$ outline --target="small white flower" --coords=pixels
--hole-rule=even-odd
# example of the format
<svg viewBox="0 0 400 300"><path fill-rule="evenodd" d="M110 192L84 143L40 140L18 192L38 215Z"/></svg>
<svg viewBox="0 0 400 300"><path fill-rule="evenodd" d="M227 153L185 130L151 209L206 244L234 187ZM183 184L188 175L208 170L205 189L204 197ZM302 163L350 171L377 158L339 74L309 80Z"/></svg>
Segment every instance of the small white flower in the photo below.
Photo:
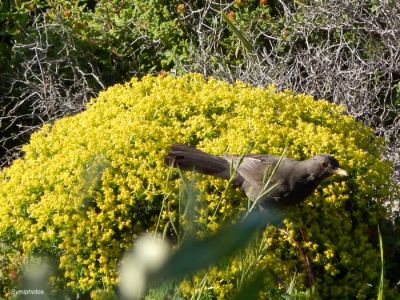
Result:
<svg viewBox="0 0 400 300"><path fill-rule="evenodd" d="M134 255L130 253L130 254L125 255L121 263L119 274L120 279L119 288L124 299L137 299L141 298L144 294L146 283L146 278L145 271L142 266L142 264L138 262Z"/></svg>
<svg viewBox="0 0 400 300"><path fill-rule="evenodd" d="M135 244L135 258L142 263L145 270L152 272L160 268L167 258L169 254L169 246L161 237L152 235L144 235L137 240Z"/></svg>
<svg viewBox="0 0 400 300"><path fill-rule="evenodd" d="M119 288L124 299L138 299L144 296L146 288L146 277L149 272L153 272L160 268L167 258L169 253L169 246L161 237L152 235L145 235L138 238L132 251L126 254L121 263L119 274L120 280Z"/></svg>

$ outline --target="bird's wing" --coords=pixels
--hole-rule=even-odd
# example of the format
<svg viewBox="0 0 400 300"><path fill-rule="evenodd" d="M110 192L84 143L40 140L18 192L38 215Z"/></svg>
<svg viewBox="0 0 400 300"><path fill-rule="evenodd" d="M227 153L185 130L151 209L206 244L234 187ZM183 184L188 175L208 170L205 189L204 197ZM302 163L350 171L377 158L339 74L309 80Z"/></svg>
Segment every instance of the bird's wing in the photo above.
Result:
<svg viewBox="0 0 400 300"><path fill-rule="evenodd" d="M267 154L247 154L246 157L248 157L260 160L260 161L271 162L279 160L280 156L271 155Z"/></svg>
<svg viewBox="0 0 400 300"><path fill-rule="evenodd" d="M239 169L242 176L251 182L250 177L256 167L259 170L255 171L255 176L258 180L263 185L268 178L271 184L286 184L292 172L294 165L298 163L298 161L287 157L281 158L281 156L270 155L266 154L249 154L251 155L246 155L240 168ZM249 176L245 175L250 172ZM274 168L278 165L277 169ZM272 178L268 177L272 176Z"/></svg>
<svg viewBox="0 0 400 300"><path fill-rule="evenodd" d="M228 155L222 156L238 171L236 171L244 180L242 184L242 188L250 199L254 200L258 199L260 206L267 207L271 203L278 202L284 204L290 200L292 196L291 194L292 188L290 184L290 179L294 171L294 167L299 161L284 157L275 171L275 168L280 160L281 156L255 154L242 157ZM265 186L267 182L269 186Z"/></svg>
<svg viewBox="0 0 400 300"><path fill-rule="evenodd" d="M280 160L281 156L272 155L266 154L249 154L245 156L257 159L266 163L276 163ZM288 162L291 161L295 162L296 160L286 157L284 157L284 161Z"/></svg>
<svg viewBox="0 0 400 300"><path fill-rule="evenodd" d="M223 157L231 164L234 170L242 177L247 181L249 185L258 187L263 185L263 181L265 177L265 173L268 169L272 171L274 166L277 162L279 158L275 159L272 155L270 160L266 160L266 156L260 158L248 155L242 157L238 156L230 155L224 155Z"/></svg>

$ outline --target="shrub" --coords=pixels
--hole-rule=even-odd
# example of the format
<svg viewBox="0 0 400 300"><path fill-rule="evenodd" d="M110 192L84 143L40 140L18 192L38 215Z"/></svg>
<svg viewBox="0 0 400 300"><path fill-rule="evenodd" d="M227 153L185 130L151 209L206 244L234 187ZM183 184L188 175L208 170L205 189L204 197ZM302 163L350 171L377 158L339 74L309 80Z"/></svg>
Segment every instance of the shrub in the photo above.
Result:
<svg viewBox="0 0 400 300"><path fill-rule="evenodd" d="M285 230L268 229L263 237L269 248L256 267L270 270L265 287L271 293L279 288L278 282L289 282L297 270L298 287L306 286L310 279L300 249L308 257L316 291L322 298L353 297L365 298L375 294L376 287L370 287L379 281L380 260L379 247L369 241L369 233L387 213L381 200L389 194L391 165L379 157L384 147L382 139L374 138L371 130L343 113L344 108L303 94L297 95L288 90L278 92L275 87L257 88L238 82L232 85L212 78L205 80L201 75L192 74L176 78L171 76L145 77L111 87L89 103L86 111L46 125L32 136L29 144L23 147L24 157L15 161L13 165L0 173L0 242L11 249L2 271L24 257L36 255L57 257L60 273L52 282L64 283L76 293L87 293L101 289L111 289L116 283L116 268L122 255L140 233L157 229L173 239L179 212L178 204L180 179L177 171L166 166L163 160L171 143L188 143L212 153L241 153L248 151L280 155L287 145L287 156L301 160L317 153L332 153L350 173L349 179L344 181L334 177L329 179L302 205L287 212ZM209 231L215 231L220 224L247 207L245 196L232 188L224 192L227 182L201 175L198 186L207 205L200 209L199 222ZM238 261L234 261L230 267L216 271L215 296L228 295L236 287ZM13 286L11 277L2 278L3 294L7 294ZM191 291L183 288L183 294ZM299 235L300 227L305 234Z"/></svg>
<svg viewBox="0 0 400 300"><path fill-rule="evenodd" d="M183 33L176 19L175 1L140 1L126 0L116 3L106 0L96 1L58 0L50 1L32 0L30 1L19 1L14 4L9 1L0 4L0 64L5 67L0 70L0 113L2 117L0 143L0 167L10 163L18 155L21 145L28 140L29 135L43 124L64 116L81 111L88 99L105 87L129 79L132 75L140 76L163 69L171 69L173 59L185 59L187 39L182 38Z"/></svg>
<svg viewBox="0 0 400 300"><path fill-rule="evenodd" d="M80 110L88 98L106 86L137 76L164 70L182 74L188 72L200 72L208 76L213 75L221 79L240 80L261 86L273 82L280 86L346 105L347 112L375 129L376 134L386 138L386 155L396 166L393 178L399 183L399 125L399 104L396 90L399 80L400 53L397 46L400 35L399 1L355 1L350 3L303 1L267 1L259 0L210 2L205 5L204 1L154 0L93 1L81 0L25 1L3 1L0 5L0 61L3 67L0 72L0 109L3 116L3 135L0 139L0 166L11 161L18 151L26 136L43 123ZM223 18L221 12L225 13L240 33L250 41L251 51L245 51L241 40Z"/></svg>

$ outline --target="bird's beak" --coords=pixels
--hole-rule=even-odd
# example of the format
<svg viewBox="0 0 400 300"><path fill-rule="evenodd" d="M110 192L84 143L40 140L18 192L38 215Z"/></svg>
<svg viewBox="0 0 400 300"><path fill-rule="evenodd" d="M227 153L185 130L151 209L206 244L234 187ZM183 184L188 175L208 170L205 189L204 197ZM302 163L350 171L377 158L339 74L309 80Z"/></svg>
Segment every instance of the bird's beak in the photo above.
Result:
<svg viewBox="0 0 400 300"><path fill-rule="evenodd" d="M344 169L338 168L336 169L335 170L334 168L333 173L337 174L341 176L348 176L347 170L346 172Z"/></svg>

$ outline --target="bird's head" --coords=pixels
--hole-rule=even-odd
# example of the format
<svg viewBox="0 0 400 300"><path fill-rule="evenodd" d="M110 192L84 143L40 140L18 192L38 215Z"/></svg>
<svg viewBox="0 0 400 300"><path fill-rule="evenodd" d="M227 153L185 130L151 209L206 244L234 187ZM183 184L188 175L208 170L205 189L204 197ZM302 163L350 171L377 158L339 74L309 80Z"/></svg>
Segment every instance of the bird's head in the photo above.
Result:
<svg viewBox="0 0 400 300"><path fill-rule="evenodd" d="M334 174L337 174L341 176L348 176L347 172L339 167L339 162L335 158L330 155L325 154L321 154L313 157L307 161L308 166L308 170L313 177L317 179L323 179L328 177Z"/></svg>

